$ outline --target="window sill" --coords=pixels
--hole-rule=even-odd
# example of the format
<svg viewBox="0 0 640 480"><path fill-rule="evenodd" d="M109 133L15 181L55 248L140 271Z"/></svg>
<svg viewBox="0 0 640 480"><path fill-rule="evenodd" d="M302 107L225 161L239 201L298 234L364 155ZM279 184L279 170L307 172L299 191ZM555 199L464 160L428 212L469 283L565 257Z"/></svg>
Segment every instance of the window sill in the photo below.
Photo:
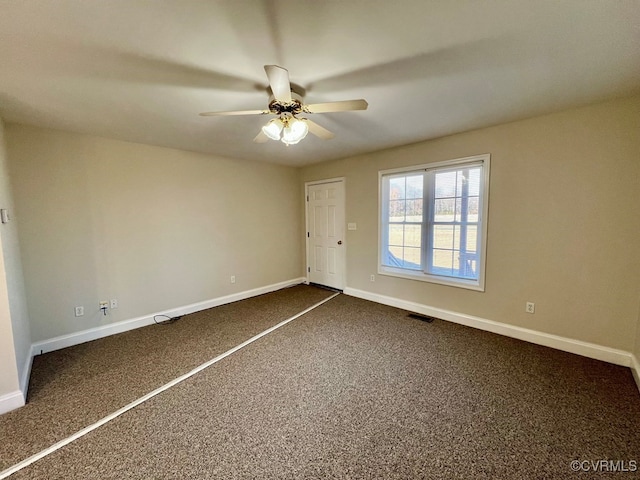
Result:
<svg viewBox="0 0 640 480"><path fill-rule="evenodd" d="M388 276L437 284L477 291L484 292L484 282L473 280L458 279L450 277L439 276L427 274L421 271L412 272L405 269L383 266L378 266L378 274Z"/></svg>

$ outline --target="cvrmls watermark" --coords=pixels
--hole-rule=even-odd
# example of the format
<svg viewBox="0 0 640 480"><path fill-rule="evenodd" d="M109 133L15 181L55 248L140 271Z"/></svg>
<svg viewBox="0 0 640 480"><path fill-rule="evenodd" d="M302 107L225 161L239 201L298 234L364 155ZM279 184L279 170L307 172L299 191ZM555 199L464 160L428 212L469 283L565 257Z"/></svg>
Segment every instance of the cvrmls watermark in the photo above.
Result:
<svg viewBox="0 0 640 480"><path fill-rule="evenodd" d="M635 460L619 460L599 459L597 460L573 460L570 464L571 470L575 471L592 472L636 472L638 469L638 462Z"/></svg>

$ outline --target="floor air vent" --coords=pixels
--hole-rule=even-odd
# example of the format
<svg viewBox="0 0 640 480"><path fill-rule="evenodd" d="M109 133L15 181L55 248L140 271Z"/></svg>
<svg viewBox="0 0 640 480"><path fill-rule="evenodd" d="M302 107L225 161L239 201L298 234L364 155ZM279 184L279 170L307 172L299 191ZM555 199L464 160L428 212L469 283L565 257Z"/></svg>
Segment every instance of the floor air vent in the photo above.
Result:
<svg viewBox="0 0 640 480"><path fill-rule="evenodd" d="M432 323L435 319L436 318L432 317L416 313L409 313L408 317L420 320L428 323Z"/></svg>

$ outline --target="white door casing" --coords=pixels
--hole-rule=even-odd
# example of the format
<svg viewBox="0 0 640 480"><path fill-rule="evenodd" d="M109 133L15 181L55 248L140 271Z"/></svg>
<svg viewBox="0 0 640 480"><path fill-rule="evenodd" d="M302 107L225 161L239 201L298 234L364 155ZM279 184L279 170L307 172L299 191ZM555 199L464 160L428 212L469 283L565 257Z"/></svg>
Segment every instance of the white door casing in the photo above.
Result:
<svg viewBox="0 0 640 480"><path fill-rule="evenodd" d="M344 236L345 212L344 200L345 196L344 179L322 181L321 182L307 183L306 189L307 251L307 276L309 282L343 290L345 286L345 240Z"/></svg>

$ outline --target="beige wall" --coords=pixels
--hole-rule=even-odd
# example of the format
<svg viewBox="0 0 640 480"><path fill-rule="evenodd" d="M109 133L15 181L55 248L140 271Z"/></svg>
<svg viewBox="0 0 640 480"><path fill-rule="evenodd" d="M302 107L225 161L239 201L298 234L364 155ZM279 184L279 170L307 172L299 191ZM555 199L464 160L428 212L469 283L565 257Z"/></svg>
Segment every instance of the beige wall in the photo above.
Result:
<svg viewBox="0 0 640 480"><path fill-rule="evenodd" d="M2 401L3 396L17 392L19 389L19 373L15 353L13 332L9 304L9 295L7 285L6 273L3 255L0 255L0 367L0 413L4 412ZM0 237L0 248L2 248L2 240Z"/></svg>
<svg viewBox="0 0 640 480"><path fill-rule="evenodd" d="M639 307L638 320L636 330L635 348L633 352L635 356L636 362L640 362L640 309ZM640 371L636 371L636 375L640 378ZM640 363L637 365L635 366L640 366ZM640 384L638 386L640 389Z"/></svg>
<svg viewBox="0 0 640 480"><path fill-rule="evenodd" d="M300 213L302 206L298 194L299 172L292 168L261 163L243 162L200 154L19 125L7 125L7 142L17 213L20 217L20 236L33 337L37 341L277 283L301 276ZM120 306L104 318L99 311L98 302L117 298ZM85 317L74 317L75 305L85 306ZM230 275L236 275L237 284L230 284Z"/></svg>
<svg viewBox="0 0 640 480"><path fill-rule="evenodd" d="M346 176L346 222L357 222L357 231L347 231L347 286L353 288L614 348L632 352L638 313L638 293L640 289L640 218L638 211L640 194L640 97L633 97L442 138L436 140L304 168L301 181ZM486 284L485 293L392 277L377 275L378 170L457 158L484 153L491 153L491 173ZM524 313L525 301L536 302L536 314ZM370 274L376 274L375 284L369 281Z"/></svg>
<svg viewBox="0 0 640 480"><path fill-rule="evenodd" d="M639 390L640 390L640 307L639 305L638 318L636 328L635 343L633 353L632 365L631 366L633 375Z"/></svg>
<svg viewBox="0 0 640 480"><path fill-rule="evenodd" d="M24 290L22 286L22 276L19 249L18 247L16 222L13 218L8 224L0 224L0 397L17 392L20 388L20 376L26 377L26 372L22 372L30 355L30 343L28 325L26 314ZM4 140L4 124L0 119L0 208L7 209L12 215L13 207L7 164L7 158ZM4 411L4 405L0 401L0 411Z"/></svg>

